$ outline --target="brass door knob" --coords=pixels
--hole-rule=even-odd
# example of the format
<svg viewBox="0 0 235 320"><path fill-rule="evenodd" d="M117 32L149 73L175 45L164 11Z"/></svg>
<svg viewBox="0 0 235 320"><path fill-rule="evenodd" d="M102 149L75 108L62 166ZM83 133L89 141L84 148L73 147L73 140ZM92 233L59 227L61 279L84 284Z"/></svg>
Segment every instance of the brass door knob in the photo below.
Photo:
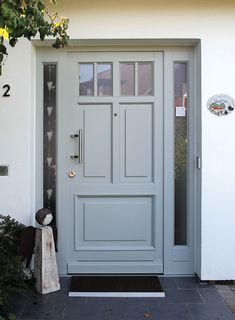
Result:
<svg viewBox="0 0 235 320"><path fill-rule="evenodd" d="M76 172L74 171L69 171L68 174L69 177L72 178L76 177Z"/></svg>

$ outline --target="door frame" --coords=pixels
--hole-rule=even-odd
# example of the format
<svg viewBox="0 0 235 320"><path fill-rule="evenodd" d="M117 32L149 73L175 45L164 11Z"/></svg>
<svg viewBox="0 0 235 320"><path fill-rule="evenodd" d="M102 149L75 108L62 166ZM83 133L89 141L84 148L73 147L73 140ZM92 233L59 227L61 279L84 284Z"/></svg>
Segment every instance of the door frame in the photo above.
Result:
<svg viewBox="0 0 235 320"><path fill-rule="evenodd" d="M179 272L179 264L174 262L169 252L172 251L172 243L167 246L167 239L173 235L169 235L173 228L172 211L172 204L171 207L168 200L169 188L169 170L167 170L166 161L171 155L172 150L166 147L166 139L169 139L170 132L167 121L173 114L167 114L166 108L167 104L172 106L173 102L166 90L168 82L174 83L169 69L175 58L178 62L187 60L187 56L191 56L190 69L193 71L190 77L191 97L193 113L190 117L191 137L193 144L191 152L190 163L192 164L191 189L190 196L192 215L191 224L193 232L193 271L189 273L191 274L195 272L200 273L200 262L201 256L200 243L201 221L200 217L201 213L200 208L200 187L201 175L200 171L195 169L195 162L196 156L201 156L200 113L199 103L200 99L200 74L196 74L196 70L195 66L200 66L198 50L198 45L171 46L153 45L152 42L139 45L137 44L131 46L119 43L121 47L111 45L98 47L94 42L92 46L84 45L80 47L68 48L57 52L53 49L47 47L37 48L36 75L36 124L35 157L36 172L35 181L35 208L41 208L43 201L43 165L41 157L41 152L43 145L43 139L42 135L43 121L42 110L43 106L42 71L42 62L54 62L58 65L66 63L66 55L67 51L80 51L84 52L89 51L93 52L98 51L134 51L139 52L158 51L162 51L164 55L164 137L164 204L164 228L163 244L164 256L163 262L164 268L164 274L189 274L184 268ZM66 202L68 198L68 180L65 173L57 176L57 220L59 248L58 259L58 265L60 274L67 274L67 263L66 254L62 255L61 252L67 252L66 244L62 241L60 235L63 235L64 227L62 219L63 213L66 212ZM61 94L58 99L57 128L62 125L62 118L59 111L66 103L66 98ZM57 75L58 93L62 92L64 84L62 80L64 76L62 68L58 68ZM66 143L66 138L61 135L57 129L57 143ZM57 163L58 167L65 166L63 157L59 157L57 147ZM62 191L66 201L58 196Z"/></svg>
<svg viewBox="0 0 235 320"><path fill-rule="evenodd" d="M196 165L196 124L195 91L195 62L193 50L184 50L180 51L172 50L165 51L165 63L164 67L165 71L164 88L164 218L164 274L193 274L195 271L195 234L196 236L195 209L196 197L195 182L197 170ZM187 197L186 201L187 211L187 245L174 245L174 229L175 225L174 220L174 202L167 199L174 199L175 195L174 154L175 154L174 137L174 121L175 117L174 98L174 63L187 63L188 90L189 96L188 95L187 136L188 141L187 146Z"/></svg>

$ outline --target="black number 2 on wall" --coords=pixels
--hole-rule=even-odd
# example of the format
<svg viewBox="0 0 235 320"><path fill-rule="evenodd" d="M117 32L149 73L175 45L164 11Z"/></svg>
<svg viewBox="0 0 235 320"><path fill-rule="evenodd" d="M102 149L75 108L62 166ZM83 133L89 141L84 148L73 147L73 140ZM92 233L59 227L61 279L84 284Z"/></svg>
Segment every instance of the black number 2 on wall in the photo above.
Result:
<svg viewBox="0 0 235 320"><path fill-rule="evenodd" d="M7 84L3 86L3 88L5 91L3 95L3 97L10 97L10 92L9 94L10 89L10 85Z"/></svg>

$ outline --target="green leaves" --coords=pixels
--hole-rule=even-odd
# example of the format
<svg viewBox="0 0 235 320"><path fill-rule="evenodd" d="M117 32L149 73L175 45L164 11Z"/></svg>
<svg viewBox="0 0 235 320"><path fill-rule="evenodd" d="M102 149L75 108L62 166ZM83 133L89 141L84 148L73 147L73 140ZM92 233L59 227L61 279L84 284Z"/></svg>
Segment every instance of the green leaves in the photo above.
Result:
<svg viewBox="0 0 235 320"><path fill-rule="evenodd" d="M4 55L8 54L7 53L7 50L5 46L5 44L4 46L1 42L0 47L0 52Z"/></svg>
<svg viewBox="0 0 235 320"><path fill-rule="evenodd" d="M18 39L16 38L12 38L9 40L9 44L13 47L15 46L18 41Z"/></svg>
<svg viewBox="0 0 235 320"><path fill-rule="evenodd" d="M21 257L19 255L19 249L21 233L25 226L21 224L17 221L13 219L9 216L4 216L0 215L0 253L1 251L0 260L0 310L6 310L8 306L9 300L13 294L25 292L27 288L24 279L24 275L22 261Z"/></svg>
<svg viewBox="0 0 235 320"><path fill-rule="evenodd" d="M69 18L59 17L58 13L52 14L49 13L45 4L45 0L5 0L0 2L0 73L1 76L2 65L4 64L4 58L7 54L5 42L9 41L10 46L14 47L16 44L19 38L24 37L30 40L38 34L42 42L47 37L52 37L56 39L53 45L54 48L60 48L66 46L69 38L67 33ZM56 4L57 0L50 0L51 3Z"/></svg>

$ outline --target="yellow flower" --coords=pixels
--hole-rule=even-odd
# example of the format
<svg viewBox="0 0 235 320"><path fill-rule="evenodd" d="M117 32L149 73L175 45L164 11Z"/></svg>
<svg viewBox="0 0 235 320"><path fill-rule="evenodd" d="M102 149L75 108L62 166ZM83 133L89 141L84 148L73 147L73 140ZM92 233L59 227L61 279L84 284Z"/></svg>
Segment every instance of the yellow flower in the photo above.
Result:
<svg viewBox="0 0 235 320"><path fill-rule="evenodd" d="M7 30L8 29L2 28L0 28L0 37L2 37L6 40L9 40L9 34Z"/></svg>

